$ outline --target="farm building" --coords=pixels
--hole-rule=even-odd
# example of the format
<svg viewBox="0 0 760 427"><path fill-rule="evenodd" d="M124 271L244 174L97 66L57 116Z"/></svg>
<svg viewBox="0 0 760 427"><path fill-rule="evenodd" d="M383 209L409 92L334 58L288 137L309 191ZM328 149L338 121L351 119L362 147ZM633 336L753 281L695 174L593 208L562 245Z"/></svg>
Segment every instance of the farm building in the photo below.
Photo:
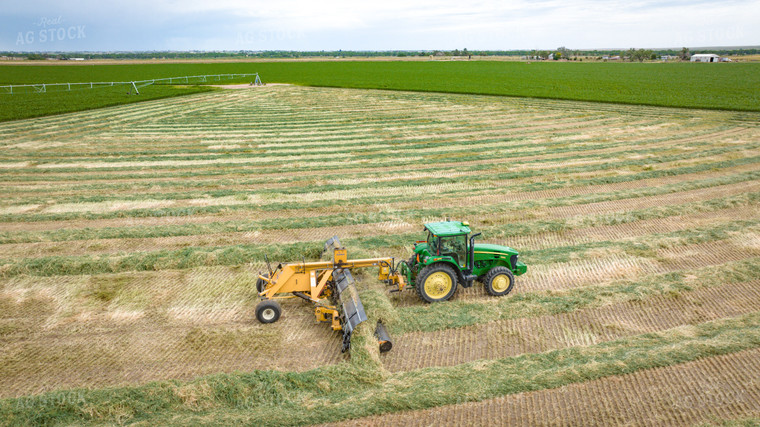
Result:
<svg viewBox="0 0 760 427"><path fill-rule="evenodd" d="M721 60L720 56L716 54L695 54L691 56L691 62L720 62Z"/></svg>

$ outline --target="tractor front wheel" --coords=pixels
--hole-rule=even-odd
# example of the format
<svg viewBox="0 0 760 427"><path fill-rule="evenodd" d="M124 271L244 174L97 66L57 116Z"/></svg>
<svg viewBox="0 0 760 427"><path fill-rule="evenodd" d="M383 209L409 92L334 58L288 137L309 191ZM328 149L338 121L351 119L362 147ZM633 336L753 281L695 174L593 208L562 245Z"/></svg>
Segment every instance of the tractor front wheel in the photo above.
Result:
<svg viewBox="0 0 760 427"><path fill-rule="evenodd" d="M493 296L502 296L508 294L514 286L515 279L513 273L505 267L500 266L492 268L486 275L484 279L486 292Z"/></svg>
<svg viewBox="0 0 760 427"><path fill-rule="evenodd" d="M439 263L428 266L422 269L416 279L416 289L419 296L424 301L429 303L449 300L456 290L457 284L457 276L453 269L448 265Z"/></svg>
<svg viewBox="0 0 760 427"><path fill-rule="evenodd" d="M279 302L272 300L262 300L257 306L255 310L256 317L260 322L265 324L269 323L273 323L277 321L280 317L282 310Z"/></svg>

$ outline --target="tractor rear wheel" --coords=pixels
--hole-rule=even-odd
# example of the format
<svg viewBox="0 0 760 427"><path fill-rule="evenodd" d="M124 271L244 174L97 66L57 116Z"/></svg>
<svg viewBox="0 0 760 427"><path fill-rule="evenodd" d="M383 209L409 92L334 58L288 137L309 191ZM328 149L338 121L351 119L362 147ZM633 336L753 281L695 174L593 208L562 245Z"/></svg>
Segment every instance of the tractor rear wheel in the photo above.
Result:
<svg viewBox="0 0 760 427"><path fill-rule="evenodd" d="M269 323L273 323L277 321L280 317L282 309L278 301L271 300L263 300L256 306L255 313L257 318L260 322L265 324Z"/></svg>
<svg viewBox="0 0 760 427"><path fill-rule="evenodd" d="M445 264L440 263L428 266L422 269L416 279L416 289L419 296L424 301L429 303L449 300L456 290L457 284L457 276L452 267Z"/></svg>
<svg viewBox="0 0 760 427"><path fill-rule="evenodd" d="M485 276L484 280L486 292L493 296L502 296L508 294L514 286L515 279L513 274L508 268L501 266L492 268Z"/></svg>

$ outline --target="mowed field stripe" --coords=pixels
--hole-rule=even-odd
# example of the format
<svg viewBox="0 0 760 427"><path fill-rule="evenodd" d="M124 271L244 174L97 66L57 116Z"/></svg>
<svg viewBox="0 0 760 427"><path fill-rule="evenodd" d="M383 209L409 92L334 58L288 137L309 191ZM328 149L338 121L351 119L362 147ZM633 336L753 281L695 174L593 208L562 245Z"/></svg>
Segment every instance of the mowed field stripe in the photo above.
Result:
<svg viewBox="0 0 760 427"><path fill-rule="evenodd" d="M495 359L515 356L525 353L539 353L561 348L596 344L629 336L669 329L679 326L709 321L754 312L760 304L760 280L708 288L610 305L555 315L507 320L454 329L431 332L414 332L401 335L395 341L393 351L381 356L385 367L392 372L411 370L434 366L452 366L481 359Z"/></svg>
<svg viewBox="0 0 760 427"><path fill-rule="evenodd" d="M39 204L6 206L2 211L6 213L0 216L1 222L28 221L43 221L48 218L65 219L80 217L91 219L118 216L189 216L182 210L193 209L193 213L218 212L228 209L251 211L265 211L261 214L271 217L280 207L277 217L289 217L287 211L292 208L311 210L311 214L299 213L299 217L314 216L329 210L333 213L347 211L348 206L324 203L336 197L350 197L354 205L377 211L377 204L390 209L410 208L437 196L438 200L436 206L447 207L459 206L470 201L477 206L485 204L508 203L515 206L514 210L537 207L537 203L513 204L517 200L546 199L539 202L544 205L584 204L576 197L586 195L586 203L596 200L615 200L701 189L756 180L756 164L752 158L738 166L729 166L725 172L731 171L736 173L728 175L715 172L732 163L727 161L683 168L679 172L697 180L686 181L670 173L664 177L648 178L663 174L646 172L635 175L612 178L587 179L582 186L577 180L552 185L563 189L531 191L532 184L518 184L511 193L498 185L498 179L477 190L468 182L459 183L446 180L440 184L427 185L426 188L447 189L446 193L413 192L415 186L385 186L373 193L369 188L350 190L329 189L318 193L285 192L290 194L279 195L277 190L264 194L233 195L213 198L207 197L188 200L163 200L159 198L54 204L48 205L41 200ZM393 192L404 192L408 195L405 202L398 202L402 195ZM502 180L506 186L514 185L514 180ZM552 201L562 195L564 190L565 194L560 201ZM612 184L593 184L611 180ZM606 194L602 193L609 188L614 190ZM298 204L286 203L297 199ZM701 176L700 171L711 171ZM357 212L356 207L350 212Z"/></svg>
<svg viewBox="0 0 760 427"><path fill-rule="evenodd" d="M414 219L402 217L396 220L340 226L274 230L259 228L256 221L245 224L234 223L225 228L243 227L246 231L219 233L211 226L171 233L171 227L177 228L182 225L129 228L102 230L111 235L126 234L155 233L161 237L130 238L108 238L91 227L79 234L71 230L52 233L36 232L37 237L31 232L6 232L0 235L7 241L34 240L28 243L0 243L0 258L21 258L41 255L72 255L120 253L143 251L170 250L188 247L213 247L252 244L292 243L327 240L325 236L338 235L343 238L359 238L368 236L416 233L419 228ZM625 223L608 225L594 224L599 217L595 214L587 216L574 216L562 232L521 233L516 236L492 238L489 242L510 245L525 250L540 250L552 247L578 245L585 243L633 237L656 233L666 233L693 227L702 228L713 222L758 218L760 207L755 203L748 204L737 200L726 203L736 207L699 210L696 206L690 207L691 214L682 214L688 209L676 209L657 218L640 220L620 214ZM511 217L496 216L488 218L492 224L513 227L517 225L532 228L532 222L514 222ZM480 227L488 232L489 227Z"/></svg>
<svg viewBox="0 0 760 427"><path fill-rule="evenodd" d="M625 138L616 141L590 144L584 141L573 141L572 145L559 148L557 143L551 138L545 143L531 144L535 148L544 148L551 151L537 155L521 156L508 155L509 159L502 157L471 160L461 158L457 166L464 168L482 165L504 163L509 160L510 164L529 161L541 161L545 159L560 159L568 156L568 153L582 154L586 156L609 153L609 154L647 152L639 149L632 150L629 145L634 142L637 147L648 146L654 148L661 146L681 147L681 144L692 144L699 141L713 142L719 140L721 145L733 142L722 139L731 134L732 138L751 137L748 133L750 129L733 128L723 132L702 132L701 136L694 137L679 135L676 139L659 136L651 140L634 139L629 141ZM177 172L157 174L150 172L111 170L107 175L103 175L103 171L77 170L77 177L81 180L109 180L130 179L134 180L147 179L168 179L180 176L191 178L200 176L198 173L199 169L195 167L192 174L182 173L181 168ZM344 164L340 173L359 176L366 174L376 174L381 173L392 176L394 171L409 170L409 166L397 166L397 163L390 163L382 167L365 167L361 169L346 169ZM283 171L277 170L274 175L261 174L261 166L255 172L264 180L280 180L284 177L309 176L313 173L305 169ZM7 169L4 181L28 181L43 178L32 168L26 174L17 169ZM60 172L51 169L44 174L56 181L44 181L52 183L64 182L73 178L69 172ZM227 156L238 151L245 154L248 149L226 150ZM328 175L324 178L333 180L340 179L341 175ZM207 169L208 175L220 175L212 169ZM42 144L34 143L33 148L41 149ZM196 157L204 154L192 152L190 157ZM451 172L451 169L439 168L441 172ZM239 171L233 170L225 173L234 174ZM256 147L249 150L257 151ZM737 140L734 144L742 143ZM209 151L204 147L203 151Z"/></svg>
<svg viewBox="0 0 760 427"><path fill-rule="evenodd" d="M285 253L300 245L303 251L314 253L322 248L321 243L297 243L278 248L271 245L237 245L217 247L197 247L181 250L126 253L109 256L105 255L97 258L86 256L43 256L38 259L28 258L3 260L3 274L7 276L22 274L45 275L117 272L124 271L162 268L190 268L202 265L227 265L262 259L265 254ZM662 248L674 248L685 245L705 245L726 240L743 230L751 236L757 235L757 220L721 222L702 229L676 231L669 233L649 235L622 241L603 241L560 248L525 252L535 267L559 262L572 265L569 261L580 257L593 258L602 258L628 253L626 256L652 258L645 261L650 265L659 266L664 259L656 253ZM372 253L379 251L386 252L402 244L403 239L396 235L388 235L346 240L347 244ZM741 250L728 249L726 252L739 256L756 251L756 245L751 244ZM407 255L401 255L397 258L403 259ZM729 248L734 245L728 241Z"/></svg>
<svg viewBox="0 0 760 427"><path fill-rule="evenodd" d="M130 190L164 191L168 188L183 186L194 188L210 187L250 189L250 185L264 186L262 188L276 188L308 182L309 175L304 173L304 179L299 180L293 173L271 175L259 174L256 178L212 180L202 176L187 176L187 181L180 183L173 181L174 176L167 177L152 175L110 173L106 176L98 175L79 174L75 177L68 174L45 174L47 181L35 173L29 173L26 180L18 174L4 176L9 193L19 195L47 192L51 194L60 191L78 191L111 189ZM492 159L460 162L455 170L448 168L431 168L417 169L405 175L404 179L421 178L466 176L474 172L484 173L490 170L494 171L507 159ZM339 174L331 173L321 175L324 180L334 183L361 183L371 180L384 181L400 179L396 174L399 167L388 167L379 169L347 170ZM615 157L633 157L642 153L648 153L647 149L633 150L615 147L577 151L573 155L582 158L592 158L601 154L609 154ZM510 164L515 166L530 160L521 167L528 166L532 168L554 160L561 162L569 161L576 157L568 157L567 152L553 155L516 157L510 159ZM94 182L82 184L90 178L104 180L109 177L108 182ZM587 164L588 159L579 161ZM670 145L670 140L662 143ZM149 178L150 182L140 182ZM196 153L199 157L205 153ZM128 181L128 188L123 188ZM577 160L571 163L579 164ZM492 168L486 168L490 163ZM351 174L348 179L345 174Z"/></svg>
<svg viewBox="0 0 760 427"><path fill-rule="evenodd" d="M634 425L650 426L671 425L687 426L710 422L760 416L760 385L756 374L760 367L760 350L753 349L731 354L707 358L672 366L645 370L626 375L609 377L565 386L559 388L514 394L484 401L444 406L423 410L389 414L358 419L329 425L334 426L422 426L451 424L468 425L488 425L492 424L532 426L539 425Z"/></svg>
<svg viewBox="0 0 760 427"><path fill-rule="evenodd" d="M221 190L235 190L244 194L274 188L286 189L291 186L306 185L314 190L320 190L314 183L313 178L300 180L295 177L289 178L282 174L235 180L219 176L217 180L210 181L204 176L188 176L183 186L164 178L149 175L143 176L137 175L126 181L111 173L107 174L114 178L110 184L99 182L87 184L72 184L73 173L49 175L50 181L30 181L8 186L9 203L18 204L23 202L24 198L31 198L38 194L46 194L52 197L58 192L64 192L68 198L85 197L90 193L111 189L119 190L121 196L132 193L146 194L157 193L173 198L191 198L193 193L182 196L166 191L173 188L189 188L196 192L206 189L216 194ZM659 159L657 165L641 165L642 161L630 159L642 158L649 159L658 151L655 146L635 150L593 149L560 158L547 158L540 161L533 156L524 157L525 162L518 159L503 159L501 163L510 165L508 169L515 178L524 180L545 175L546 169L567 168L575 173L585 173L593 177L599 173L595 166L602 162L609 163L611 167L622 164L620 172L632 173L638 169L659 170L668 168L667 159ZM465 180L482 180L484 175L504 175L503 165L495 164L489 168L484 166L494 160L490 160L470 167L462 165L456 170L444 168L427 168L423 170L415 170L402 178L386 171L382 173L370 172L353 173L350 178L332 172L321 177L320 181L333 185L348 184L360 187L370 182L399 182L435 178L459 178ZM674 160L683 168L689 160L695 165L706 162L715 162L736 157L735 149L722 146L710 151L703 147L688 146L675 148L669 145L658 150L666 153L678 149L682 153ZM744 145L745 158L757 153L757 146ZM606 157L593 154L601 151L611 155ZM413 150L414 155L426 150ZM478 148L488 147L488 143Z"/></svg>
<svg viewBox="0 0 760 427"><path fill-rule="evenodd" d="M284 153L271 152L253 149L253 154L246 153L233 157L228 154L216 155L211 154L202 158L196 155L178 156L175 160L152 156L124 161L123 157L115 158L111 161L88 161L73 163L50 163L38 158L28 162L13 161L0 164L1 167L15 174L26 174L44 170L51 170L66 174L96 171L102 173L109 172L127 172L131 169L138 169L146 167L161 167L168 170L177 171L200 168L214 168L236 166L256 166L262 168L269 168L272 172L276 168L283 169L289 162L298 161L302 170L319 170L329 166L334 170L343 167L358 168L361 164L375 159L380 163L384 162L390 165L388 155L399 154L399 159L396 164L412 164L417 157L440 159L448 157L468 161L493 158L495 156L514 157L521 145L530 145L531 140L503 138L495 138L491 140L446 142L447 141L433 141L426 147L394 141L384 148L363 147L357 150L337 149L333 148L300 152L288 151ZM603 149L604 144L596 143L587 148L591 150ZM345 162L338 164L332 160L337 155L344 158ZM541 146L533 148L532 153L540 152ZM702 153L692 149L695 156ZM658 137L654 142L661 141Z"/></svg>
<svg viewBox="0 0 760 427"><path fill-rule="evenodd" d="M204 265L227 265L244 263L263 258L267 255L288 253L300 245L302 252L307 251L316 255L322 248L322 243L298 243L279 247L271 245L238 245L218 247L197 247L171 251L140 252L97 257L83 256L45 256L41 257L3 260L2 274L9 277L20 274L47 275L115 272L165 268L191 268ZM631 240L617 241L604 241L581 245L525 253L536 267L558 262L576 269L578 265L568 262L579 257L598 258L626 253L626 257L644 257L649 265L660 268L664 259L657 254L660 248L675 248L685 245L693 245L697 252L704 245L724 241L741 232L753 236L758 235L757 221L731 221L713 225L707 228L644 236ZM381 250L386 253L390 248L400 246L403 239L396 235L387 235L345 240L346 244L374 253ZM734 242L728 241L722 244L728 247L724 252L733 257L754 253L758 245L738 243L742 250L734 250ZM576 281L567 281L563 286L568 286ZM388 243L382 244L383 238ZM673 256L673 261L679 257Z"/></svg>
<svg viewBox="0 0 760 427"><path fill-rule="evenodd" d="M166 127L166 123L162 123L161 125L165 128ZM208 123L203 123L206 125L208 125ZM545 116L545 113L544 114Z"/></svg>
<svg viewBox="0 0 760 427"><path fill-rule="evenodd" d="M34 219L34 214L17 215L17 219L33 219L32 222L22 221L0 223L0 230L8 232L42 232L46 230L89 228L152 226L181 226L185 224L208 224L244 218L252 218L259 221L280 219L287 221L295 217L302 218L318 218L329 213L330 218L345 210L338 206L327 207L322 206L315 208L309 208L294 210L269 211L221 212L212 216L205 216L200 212L193 215L172 215L168 212L142 217L120 215L113 219L102 218L102 214L95 218L78 220L64 218L54 221L46 221L41 215ZM495 212L501 211L505 214L529 209L532 217L540 205L553 206L561 206L570 203L589 203L598 200L606 200L625 199L650 194L669 194L691 188L705 188L737 181L743 183L753 178L755 172L741 173L726 178L713 172L705 180L685 183L662 181L657 187L656 182L647 182L654 187L635 189L620 193L621 189L606 195L602 191L606 186L568 189L570 196L562 196L562 191L537 192L534 197L540 204L533 202L526 204L509 200L509 196L500 196L502 205L496 204L483 205L475 199L442 199L438 201L437 206L450 209L455 206L462 206L457 201L472 202L463 204L474 206L470 210L481 210L492 214L488 221L493 222ZM393 212L392 216L397 219L404 217L404 206L408 209L416 205L410 202L385 204ZM514 215L505 215L511 221L521 221L522 217ZM411 211L413 216L425 211L417 208ZM673 202L677 201L679 197L673 197ZM747 191L751 191L751 187L746 187ZM352 213L358 213L355 208Z"/></svg>
<svg viewBox="0 0 760 427"><path fill-rule="evenodd" d="M707 266L716 266L728 262L751 258L760 255L760 246L749 246L731 239L675 247L654 252L652 257L620 254L616 253L554 264L534 265L531 276L518 279L515 292L525 292L569 289L623 279L633 279L646 274L674 272ZM476 300L488 297L482 286L474 286L468 289L461 289L457 296L463 300Z"/></svg>
<svg viewBox="0 0 760 427"><path fill-rule="evenodd" d="M249 371L254 368L288 371L303 371L337 363L347 358L341 351L341 335L315 320L310 307L297 301L283 302L284 314L276 324L264 325L255 321L253 295L255 288L251 273L241 278L241 269L203 268L186 272L166 271L92 277L81 276L40 281L22 277L5 283L0 302L4 312L0 318L3 345L0 351L0 398L33 394L54 390L85 387L92 388L143 384L154 380L185 379L221 372ZM261 268L254 266L244 270L254 272Z"/></svg>

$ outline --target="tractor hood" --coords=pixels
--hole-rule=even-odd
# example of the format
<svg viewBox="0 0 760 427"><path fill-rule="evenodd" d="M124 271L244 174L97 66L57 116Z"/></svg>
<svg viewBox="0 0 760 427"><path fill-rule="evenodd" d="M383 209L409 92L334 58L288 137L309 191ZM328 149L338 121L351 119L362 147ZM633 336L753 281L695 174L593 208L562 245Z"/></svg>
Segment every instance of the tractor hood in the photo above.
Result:
<svg viewBox="0 0 760 427"><path fill-rule="evenodd" d="M428 252L428 244L424 242L420 243L415 243L414 248L414 253L417 254L422 254Z"/></svg>
<svg viewBox="0 0 760 427"><path fill-rule="evenodd" d="M519 261L519 253L514 249L506 246L484 243L474 245L475 261L481 260L502 260L509 259L509 264L513 273L516 275L524 274L527 270L527 266L523 263Z"/></svg>
<svg viewBox="0 0 760 427"><path fill-rule="evenodd" d="M477 243L473 246L476 253L486 253L501 254L514 255L518 255L518 251L509 247L500 245L484 243Z"/></svg>

